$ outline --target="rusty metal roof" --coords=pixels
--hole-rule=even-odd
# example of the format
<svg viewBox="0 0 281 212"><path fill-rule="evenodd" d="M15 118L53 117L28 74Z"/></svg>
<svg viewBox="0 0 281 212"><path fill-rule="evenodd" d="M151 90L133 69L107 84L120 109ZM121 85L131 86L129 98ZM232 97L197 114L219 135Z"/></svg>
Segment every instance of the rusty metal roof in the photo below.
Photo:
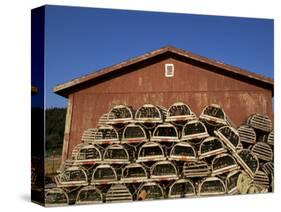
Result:
<svg viewBox="0 0 281 212"><path fill-rule="evenodd" d="M173 55L179 56L186 59L202 64L209 65L209 66L223 70L225 74L226 73L239 76L244 79L253 81L258 82L259 85L262 85L273 92L273 87L274 83L273 79L233 66L214 60L198 55L192 53L172 46L164 46L164 47L130 59L122 62L118 64L101 69L102 70L95 71L87 75L81 76L83 77L76 78L65 83L59 84L53 88L53 92L65 97L77 90L75 88L83 89L83 85L90 81L97 79L106 78L110 74L130 66L135 65L144 61L149 60L167 53L171 53Z"/></svg>

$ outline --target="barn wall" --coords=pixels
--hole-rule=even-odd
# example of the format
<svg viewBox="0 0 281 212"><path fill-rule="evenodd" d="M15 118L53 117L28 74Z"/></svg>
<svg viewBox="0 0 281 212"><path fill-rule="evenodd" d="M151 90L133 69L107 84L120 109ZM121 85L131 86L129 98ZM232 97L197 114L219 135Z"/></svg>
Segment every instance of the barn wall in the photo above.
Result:
<svg viewBox="0 0 281 212"><path fill-rule="evenodd" d="M189 105L193 112L199 116L204 106L213 103L221 105L235 124L239 125L244 121L246 117L255 112L266 113L272 116L272 95L271 91L242 81L188 64L184 62L170 58L146 67L143 67L138 70L112 79L84 89L74 93L73 98L73 105L68 156L69 157L74 146L81 142L81 138L82 134L85 129L95 127L99 118L102 114L106 113L114 106L120 104L132 105L136 109L145 103L150 103L163 106L168 108L173 102L182 101ZM175 67L175 75L171 78L167 78L164 71L165 63L173 63Z"/></svg>

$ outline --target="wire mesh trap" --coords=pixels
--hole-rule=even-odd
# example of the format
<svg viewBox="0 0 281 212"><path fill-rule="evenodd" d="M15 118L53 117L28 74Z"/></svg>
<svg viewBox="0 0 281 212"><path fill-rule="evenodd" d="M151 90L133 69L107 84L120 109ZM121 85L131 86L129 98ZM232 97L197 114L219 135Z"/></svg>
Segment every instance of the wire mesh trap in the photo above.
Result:
<svg viewBox="0 0 281 212"><path fill-rule="evenodd" d="M207 137L207 138L203 140L199 147L198 156L199 154L199 159L201 159L218 155L227 151L222 141L219 139L215 137Z"/></svg>
<svg viewBox="0 0 281 212"><path fill-rule="evenodd" d="M102 193L99 189L94 186L88 186L81 188L78 192L76 199L75 204L79 205L82 204L88 204L101 203L103 202L103 198Z"/></svg>
<svg viewBox="0 0 281 212"><path fill-rule="evenodd" d="M99 165L94 169L91 180L91 184L108 184L113 183L117 181L117 175L115 169L111 166L107 164L103 164L105 165Z"/></svg>
<svg viewBox="0 0 281 212"><path fill-rule="evenodd" d="M155 182L148 182L144 184L143 184L138 191L137 196L137 200L146 200L163 199L164 197L164 193L163 189L160 185Z"/></svg>
<svg viewBox="0 0 281 212"><path fill-rule="evenodd" d="M238 152L233 154L237 161L244 169L249 175L252 179L259 168L259 162L257 156L250 151L251 150L244 149L239 151Z"/></svg>
<svg viewBox="0 0 281 212"><path fill-rule="evenodd" d="M268 143L262 142L257 142L252 148L252 152L256 155L259 160L268 161L272 161L273 155L273 153L271 148Z"/></svg>
<svg viewBox="0 0 281 212"><path fill-rule="evenodd" d="M272 130L272 122L268 116L264 114L255 113L257 114L252 114L252 115L248 117L247 122L248 125L253 128L259 130L266 132L271 132Z"/></svg>
<svg viewBox="0 0 281 212"><path fill-rule="evenodd" d="M150 140L152 141L163 142L180 142L178 132L175 126L171 124L167 123L166 123L158 125L155 129L154 128L153 134Z"/></svg>
<svg viewBox="0 0 281 212"><path fill-rule="evenodd" d="M163 109L161 109L161 108L151 104L145 104L137 110L135 116L135 121L139 123L148 123L152 122L155 123L159 123L163 122L164 118L165 118L164 115Z"/></svg>
<svg viewBox="0 0 281 212"><path fill-rule="evenodd" d="M170 160L181 161L197 161L196 152L193 146L187 142L180 142L175 144L170 152L170 154L168 159Z"/></svg>
<svg viewBox="0 0 281 212"><path fill-rule="evenodd" d="M205 177L211 175L211 169L208 164L204 161L197 161L193 162L185 162L183 166L183 169L182 174L185 178L194 177Z"/></svg>
<svg viewBox="0 0 281 212"><path fill-rule="evenodd" d="M88 145L86 144L80 146L77 154L73 154L74 156L73 160L73 165L85 165L98 163L102 161L102 155L99 149L95 146L91 144Z"/></svg>
<svg viewBox="0 0 281 212"><path fill-rule="evenodd" d="M133 110L132 107L127 106L123 105L117 105L112 108L108 114L107 120L107 124L125 124L131 122L134 118Z"/></svg>
<svg viewBox="0 0 281 212"><path fill-rule="evenodd" d="M200 120L201 119L207 122L208 124L213 125L228 125L226 115L224 111L220 106L215 104L211 104L211 105L205 107L202 112L200 116Z"/></svg>
<svg viewBox="0 0 281 212"><path fill-rule="evenodd" d="M233 171L233 170L237 170L239 168L238 164L237 164L235 159L229 154L225 153L218 155L212 160L212 174L213 176L222 174Z"/></svg>
<svg viewBox="0 0 281 212"><path fill-rule="evenodd" d="M102 126L98 128L96 133L95 134L95 138L94 140L95 144L106 144L119 143L119 139L118 132L111 126Z"/></svg>
<svg viewBox="0 0 281 212"><path fill-rule="evenodd" d="M156 180L168 180L177 179L178 177L177 169L175 165L170 161L160 161L153 164L153 165L150 169L150 178Z"/></svg>
<svg viewBox="0 0 281 212"><path fill-rule="evenodd" d="M155 142L146 142L148 143L144 143L140 148L138 154L137 162L158 161L161 160L166 160L166 158L164 152L164 151L161 145Z"/></svg>
<svg viewBox="0 0 281 212"><path fill-rule="evenodd" d="M175 103L169 107L167 114L167 116L165 120L167 122L180 122L190 120L194 120L192 119L197 118L195 116L189 107L189 106L181 102L177 102Z"/></svg>
<svg viewBox="0 0 281 212"><path fill-rule="evenodd" d="M215 131L216 136L218 136L218 138L224 142L226 146L234 152L236 151L239 146L240 142L239 134L238 133L234 128L228 126L224 126Z"/></svg>
<svg viewBox="0 0 281 212"><path fill-rule="evenodd" d="M114 164L123 164L130 163L129 159L129 155L128 152L122 145L118 144L112 144L105 149L103 157L104 162Z"/></svg>
<svg viewBox="0 0 281 212"><path fill-rule="evenodd" d="M226 193L226 188L224 183L220 178L216 177L210 177L203 179L203 180L199 185L199 196L205 196L218 195L222 195Z"/></svg>
<svg viewBox="0 0 281 212"><path fill-rule="evenodd" d="M201 122L197 120L193 120L184 125L182 132L182 138L180 139L185 140L200 139L205 138L209 136L206 126Z"/></svg>
<svg viewBox="0 0 281 212"><path fill-rule="evenodd" d="M54 177L57 185L57 187L72 187L83 186L88 185L88 179L86 171L82 168L80 167L72 166L63 171L62 173Z"/></svg>
<svg viewBox="0 0 281 212"><path fill-rule="evenodd" d="M122 136L121 144L126 143L136 143L147 142L148 140L145 131L142 126L134 124L128 124L123 131Z"/></svg>
<svg viewBox="0 0 281 212"><path fill-rule="evenodd" d="M55 206L65 206L69 204L69 198L67 194L63 189L59 188L55 188L48 190L45 194L45 205L46 207Z"/></svg>
<svg viewBox="0 0 281 212"><path fill-rule="evenodd" d="M168 197L171 198L172 198L191 197L196 195L195 188L192 181L187 179L180 179L174 182L170 185L169 190Z"/></svg>
<svg viewBox="0 0 281 212"><path fill-rule="evenodd" d="M127 185L119 184L113 184L107 192L106 194L105 201L108 202L124 202L133 201L133 199L132 195L126 186Z"/></svg>
<svg viewBox="0 0 281 212"><path fill-rule="evenodd" d="M121 181L124 183L130 183L143 182L147 180L148 179L148 175L144 167L140 164L136 163L126 165L122 170L122 172Z"/></svg>
<svg viewBox="0 0 281 212"><path fill-rule="evenodd" d="M238 132L240 139L241 142L244 143L251 144L255 144L256 142L256 134L253 128L250 127L246 125L243 125L238 128Z"/></svg>

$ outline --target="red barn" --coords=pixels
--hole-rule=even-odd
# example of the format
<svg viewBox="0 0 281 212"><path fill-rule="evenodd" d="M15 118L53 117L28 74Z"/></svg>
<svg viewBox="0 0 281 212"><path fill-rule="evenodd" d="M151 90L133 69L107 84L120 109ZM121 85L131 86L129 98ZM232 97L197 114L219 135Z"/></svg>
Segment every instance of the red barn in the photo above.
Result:
<svg viewBox="0 0 281 212"><path fill-rule="evenodd" d="M54 88L55 93L69 99L68 103L63 147L62 160L70 157L73 147L77 144L81 142L81 137L84 130L96 127L98 120L103 114L108 112L114 106L120 104L131 105L135 109L146 103L164 106L168 108L172 104L179 101L188 104L193 112L199 116L205 105L214 103L222 106L227 114L236 125L240 125L251 113L265 113L273 117L272 105L273 89L274 85L272 79L253 73L213 60L187 52L171 46L167 46L140 56L103 69L59 85Z"/></svg>

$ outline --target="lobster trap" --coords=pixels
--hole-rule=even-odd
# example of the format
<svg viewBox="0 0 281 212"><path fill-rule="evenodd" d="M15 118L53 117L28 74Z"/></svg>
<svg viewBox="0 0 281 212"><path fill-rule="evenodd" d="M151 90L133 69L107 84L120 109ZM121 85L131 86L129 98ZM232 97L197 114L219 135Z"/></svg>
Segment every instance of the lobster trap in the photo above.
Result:
<svg viewBox="0 0 281 212"><path fill-rule="evenodd" d="M125 124L133 121L134 117L134 115L132 107L127 106L123 105L117 105L112 108L108 114L106 123L109 124Z"/></svg>
<svg viewBox="0 0 281 212"><path fill-rule="evenodd" d="M201 159L218 155L226 152L227 151L222 141L219 139L215 137L207 137L207 138L203 140L199 147L198 156L199 154L199 159Z"/></svg>
<svg viewBox="0 0 281 212"><path fill-rule="evenodd" d="M95 141L95 136L97 132L97 128L91 128L87 129L83 132L81 140L84 143L94 143Z"/></svg>
<svg viewBox="0 0 281 212"><path fill-rule="evenodd" d="M252 179L259 168L259 162L257 156L251 152L252 151L245 149L243 149L239 151L238 152L233 154L237 161L244 169L249 175Z"/></svg>
<svg viewBox="0 0 281 212"><path fill-rule="evenodd" d="M196 120L193 120L185 124L182 131L182 135L181 139L184 140L200 139L205 138L209 136L206 126L200 121Z"/></svg>
<svg viewBox="0 0 281 212"><path fill-rule="evenodd" d="M138 191L137 196L137 200L146 200L163 199L164 197L164 193L163 189L160 185L155 182L148 182L144 184L143 184Z"/></svg>
<svg viewBox="0 0 281 212"><path fill-rule="evenodd" d="M103 202L103 198L102 193L97 187L93 186L88 186L81 188L78 192L76 199L75 204L79 205L82 204L88 204L101 203Z"/></svg>
<svg viewBox="0 0 281 212"><path fill-rule="evenodd" d="M223 126L214 132L219 139L223 141L228 148L234 152L236 151L240 144L240 140L238 132L233 128L228 126Z"/></svg>
<svg viewBox="0 0 281 212"><path fill-rule="evenodd" d="M145 104L137 110L135 116L135 121L139 123L162 123L165 117L165 110L157 106L150 104Z"/></svg>
<svg viewBox="0 0 281 212"><path fill-rule="evenodd" d="M142 126L134 124L128 124L123 131L122 136L121 144L127 143L131 144L132 143L137 143L146 142L148 141L145 130L144 130Z"/></svg>
<svg viewBox="0 0 281 212"><path fill-rule="evenodd" d="M75 166L72 166L63 171L62 173L56 176L55 177L55 181L57 185L57 187L75 187L88 185L88 179L86 171L83 168Z"/></svg>
<svg viewBox="0 0 281 212"><path fill-rule="evenodd" d="M200 177L205 177L211 175L211 169L208 164L204 161L196 161L194 162L185 162L183 166L183 170L182 173L183 177L187 178Z"/></svg>
<svg viewBox="0 0 281 212"><path fill-rule="evenodd" d="M273 162L267 162L263 164L262 167L263 172L264 172L269 176L274 176L274 166Z"/></svg>
<svg viewBox="0 0 281 212"><path fill-rule="evenodd" d="M187 179L179 179L170 185L168 195L169 198L176 198L187 197L191 197L196 195L196 191L195 186L194 186L192 181Z"/></svg>
<svg viewBox="0 0 281 212"><path fill-rule="evenodd" d="M175 144L170 152L169 158L168 158L169 160L182 161L196 161L197 159L196 152L194 148L190 143L186 142L180 142Z"/></svg>
<svg viewBox="0 0 281 212"><path fill-rule="evenodd" d="M189 107L189 106L181 102L177 102L173 104L172 104L169 108L167 112L167 116L165 120L166 122L181 123L186 121L195 119L196 117Z"/></svg>
<svg viewBox="0 0 281 212"><path fill-rule="evenodd" d="M69 204L69 198L67 194L63 189L59 188L55 188L48 190L45 194L45 205L46 207L55 206L65 206Z"/></svg>
<svg viewBox="0 0 281 212"><path fill-rule="evenodd" d="M105 199L106 202L124 202L133 201L133 197L129 190L126 186L127 185L119 184L113 184L115 185L111 185L110 189L107 191Z"/></svg>
<svg viewBox="0 0 281 212"><path fill-rule="evenodd" d="M235 194L239 193L238 186L237 188L238 182L238 180L242 172L240 171L242 170L236 170L231 172L227 175L226 180L226 189L228 194Z"/></svg>
<svg viewBox="0 0 281 212"><path fill-rule="evenodd" d="M102 126L98 128L96 134L95 132L95 136L94 140L95 144L106 144L119 143L119 136L117 131L114 127L110 126Z"/></svg>
<svg viewBox="0 0 281 212"><path fill-rule="evenodd" d="M94 164L98 163L102 161L102 155L100 151L96 146L91 144L88 145L86 144L79 146L79 148L78 152L73 154L73 165L85 165Z"/></svg>
<svg viewBox="0 0 281 212"><path fill-rule="evenodd" d="M267 141L268 144L272 146L274 146L274 131L271 131L268 136Z"/></svg>
<svg viewBox="0 0 281 212"><path fill-rule="evenodd" d="M273 153L271 148L268 143L262 142L258 142L251 148L252 152L256 155L259 160L262 160L267 162L268 161L272 161L273 155Z"/></svg>
<svg viewBox="0 0 281 212"><path fill-rule="evenodd" d="M150 178L156 180L169 180L178 179L178 175L176 166L170 161L159 161L152 165L152 166L150 169Z"/></svg>
<svg viewBox="0 0 281 212"><path fill-rule="evenodd" d="M239 167L235 160L230 154L224 153L223 154L217 155L212 161L212 176L214 176L222 174L233 171L238 169Z"/></svg>
<svg viewBox="0 0 281 212"><path fill-rule="evenodd" d="M253 182L254 184L264 188L264 189L268 189L270 185L270 180L267 174L262 171L258 170L255 174L253 180Z"/></svg>
<svg viewBox="0 0 281 212"><path fill-rule="evenodd" d="M263 114L255 113L257 114L252 114L247 120L247 124L251 127L258 130L265 132L271 132L272 130L272 122L270 118L267 115Z"/></svg>
<svg viewBox="0 0 281 212"><path fill-rule="evenodd" d="M116 164L125 164L130 163L129 157L129 153L128 152L122 145L118 144L112 144L106 148L104 152L103 159L105 163Z"/></svg>
<svg viewBox="0 0 281 212"><path fill-rule="evenodd" d="M161 142L180 142L179 137L177 129L174 125L167 123L163 124L161 124L156 127L153 132L152 136L150 140L152 141Z"/></svg>
<svg viewBox="0 0 281 212"><path fill-rule="evenodd" d="M143 182L147 180L148 179L148 175L145 168L140 164L136 163L126 165L122 170L122 172L121 181L124 183L130 183Z"/></svg>
<svg viewBox="0 0 281 212"><path fill-rule="evenodd" d="M115 169L111 166L107 164L101 164L103 165L99 165L94 169L91 180L91 184L95 185L96 184L108 184L112 183L117 182L117 175Z"/></svg>
<svg viewBox="0 0 281 212"><path fill-rule="evenodd" d="M251 144L255 144L256 142L256 134L253 128L250 127L246 125L243 125L238 128L238 132L240 139L240 140L242 143Z"/></svg>
<svg viewBox="0 0 281 212"><path fill-rule="evenodd" d="M202 112L200 116L200 119L204 121L210 125L212 126L223 125L228 125L227 117L224 111L220 106L215 104L211 104L211 105L205 107Z"/></svg>
<svg viewBox="0 0 281 212"><path fill-rule="evenodd" d="M199 196L205 196L218 195L222 195L226 193L226 188L224 182L220 178L216 177L207 177L209 178L205 178L199 185Z"/></svg>
<svg viewBox="0 0 281 212"><path fill-rule="evenodd" d="M163 149L161 145L159 143L153 142L146 142L148 143L144 143L140 148L138 152L138 155L137 162L144 162L153 161L166 160L165 154Z"/></svg>

